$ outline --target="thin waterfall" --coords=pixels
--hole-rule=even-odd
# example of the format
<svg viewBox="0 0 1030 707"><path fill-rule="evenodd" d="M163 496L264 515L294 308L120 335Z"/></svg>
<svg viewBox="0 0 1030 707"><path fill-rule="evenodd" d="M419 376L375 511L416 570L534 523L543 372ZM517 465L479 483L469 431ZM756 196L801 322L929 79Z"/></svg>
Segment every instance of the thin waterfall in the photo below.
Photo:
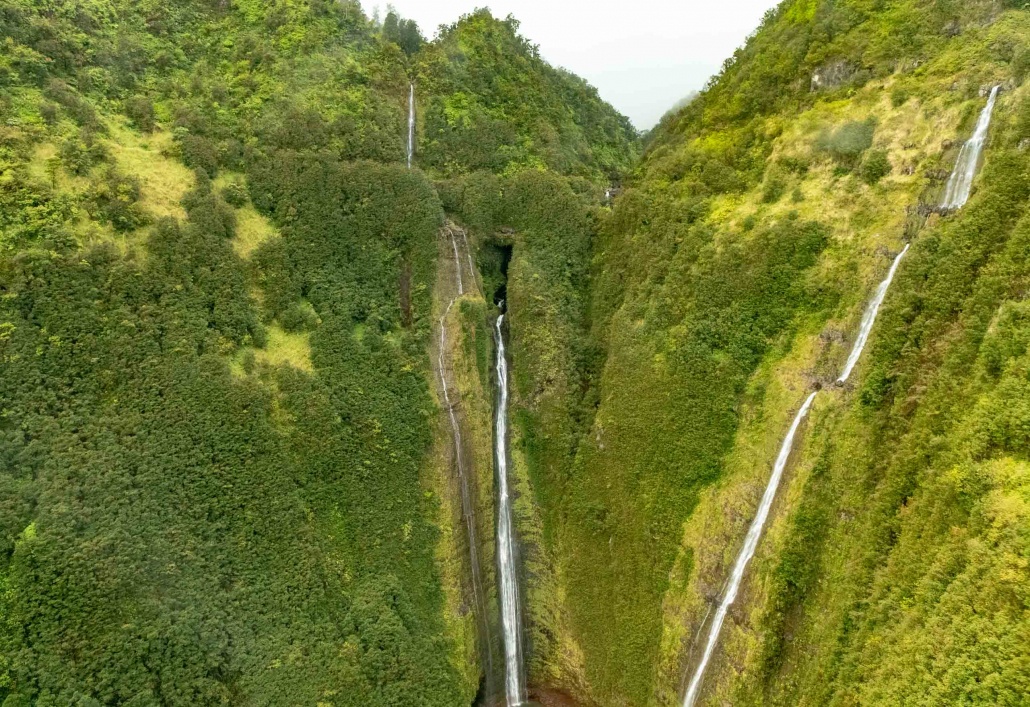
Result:
<svg viewBox="0 0 1030 707"><path fill-rule="evenodd" d="M996 85L992 90L987 105L980 114L974 133L961 149L953 171L949 178L941 204L943 210L953 210L962 208L968 200L987 135L1000 87ZM885 280L879 285L863 316L859 333L838 383L847 382L867 342L878 313L902 259L909 250L910 244L907 244L894 261Z"/></svg>
<svg viewBox="0 0 1030 707"><path fill-rule="evenodd" d="M505 693L508 707L513 707L524 704L526 700L526 682L523 670L521 613L519 598L512 506L508 483L507 421L508 409L508 368L506 357L503 328L505 316L501 301L502 312L495 323L495 335L497 350L496 372L498 391L498 398L495 424L495 455L498 492L497 547L501 613L505 659Z"/></svg>
<svg viewBox="0 0 1030 707"><path fill-rule="evenodd" d="M409 86L408 132L407 151L407 165L408 169L412 168L415 144L415 127L416 123L415 112L415 102L414 83L412 82Z"/></svg>
<svg viewBox="0 0 1030 707"><path fill-rule="evenodd" d="M472 277L474 287L479 290L478 282L476 281L475 270L471 253L471 249L468 242L466 230L462 229L460 231L462 236L468 261L470 277Z"/></svg>
<svg viewBox="0 0 1030 707"><path fill-rule="evenodd" d="M955 167L947 183L941 205L944 210L961 209L969 199L972 185L986 140L993 112L1001 86L996 86L992 89L987 105L980 115L973 135L961 148Z"/></svg>
<svg viewBox="0 0 1030 707"><path fill-rule="evenodd" d="M746 568L755 551L784 470L792 450L797 429L808 413L817 393L813 391L797 414L783 443L757 514L750 527L743 547L735 562L728 586L710 627L703 655L690 681L684 700L684 707L692 707L697 700L705 671L716 645L729 608L735 599ZM974 134L962 147L954 169L948 181L941 204L943 210L961 209L968 200L987 135L1000 86L992 88L988 103L980 115ZM852 373L867 343L881 306L903 258L911 245L907 244L894 260L886 278L878 287L863 316L859 333L838 383L845 383Z"/></svg>
<svg viewBox="0 0 1030 707"><path fill-rule="evenodd" d="M880 308L885 298L886 294L903 258L910 248L910 244L906 244L903 250L894 260L886 278L879 285L872 299L869 303L861 321L860 330L843 371L837 382L844 383L848 380L862 353L877 317Z"/></svg>
<svg viewBox="0 0 1030 707"><path fill-rule="evenodd" d="M464 288L461 270L462 270L462 264L459 255L457 242L454 236L453 229L450 232L450 239L452 244L456 274L456 282L459 296L464 296Z"/></svg>
<svg viewBox="0 0 1030 707"><path fill-rule="evenodd" d="M453 229L448 229L454 255L456 297L452 297L439 321L440 334L439 338L438 365L440 384L451 428L455 463L461 493L462 515L465 521L468 543L474 605L482 631L483 647L482 653L486 662L485 670L488 676L493 675L493 655L486 601L484 597L481 566L478 552L479 548L475 518L475 507L467 474L461 429L456 412L456 403L452 399L445 366L448 346L446 320L458 298L465 293L461 274L462 266Z"/></svg>
<svg viewBox="0 0 1030 707"><path fill-rule="evenodd" d="M760 503L757 514L752 522L745 539L744 545L735 562L726 591L719 605L712 622L702 658L690 682L684 701L684 707L692 707L698 696L705 670L712 655L728 611L736 598L745 570L755 551L776 494L777 489L790 456L797 430L807 415L817 394L813 392L808 397L795 417L778 455L769 481Z"/></svg>

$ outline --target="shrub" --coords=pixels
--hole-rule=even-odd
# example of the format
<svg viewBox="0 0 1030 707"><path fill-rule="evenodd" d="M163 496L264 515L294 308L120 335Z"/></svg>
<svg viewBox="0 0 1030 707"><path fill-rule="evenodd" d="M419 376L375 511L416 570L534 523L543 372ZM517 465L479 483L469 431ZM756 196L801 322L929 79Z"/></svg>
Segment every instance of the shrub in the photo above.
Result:
<svg viewBox="0 0 1030 707"><path fill-rule="evenodd" d="M294 332L309 331L315 328L319 323L319 319L317 314L311 304L305 301L293 304L282 313L279 318L281 326L285 331L293 333Z"/></svg>
<svg viewBox="0 0 1030 707"><path fill-rule="evenodd" d="M64 107L73 120L82 126L86 126L99 131L102 127L93 107L65 82L57 79L52 79L43 92L46 97Z"/></svg>
<svg viewBox="0 0 1030 707"><path fill-rule="evenodd" d="M226 168L230 170L241 171L245 169L247 161L247 149L240 140L232 139L228 139L219 146L219 163Z"/></svg>
<svg viewBox="0 0 1030 707"><path fill-rule="evenodd" d="M221 195L223 200L230 205L238 208L243 206L247 203L248 199L247 191L245 186L238 182L230 182L221 189Z"/></svg>
<svg viewBox="0 0 1030 707"><path fill-rule="evenodd" d="M801 176L806 175L810 168L810 164L807 158L793 156L789 156L778 159L778 165L788 172Z"/></svg>
<svg viewBox="0 0 1030 707"><path fill-rule="evenodd" d="M200 184L195 190L186 195L183 201L183 206L187 211L191 225L207 235L211 235L221 239L230 239L234 237L236 221L234 211L219 196L211 191L209 184Z"/></svg>
<svg viewBox="0 0 1030 707"><path fill-rule="evenodd" d="M851 171L859 164L862 154L872 146L876 124L874 118L864 121L850 121L832 132L824 130L817 139L816 147L819 151L829 154L838 164L846 170Z"/></svg>
<svg viewBox="0 0 1030 707"><path fill-rule="evenodd" d="M142 132L149 133L155 129L155 116L153 103L148 98L141 96L134 96L126 101L125 106L125 112L135 127Z"/></svg>
<svg viewBox="0 0 1030 707"><path fill-rule="evenodd" d="M145 225L148 219L138 203L141 196L141 186L138 178L131 175L125 175L110 167L100 179L95 180L90 186L85 197L87 211L98 220L109 223L118 231L130 231Z"/></svg>
<svg viewBox="0 0 1030 707"><path fill-rule="evenodd" d="M255 353L252 349L248 349L243 354L241 358L241 364L245 373L249 374L253 373L256 363L256 357Z"/></svg>
<svg viewBox="0 0 1030 707"><path fill-rule="evenodd" d="M899 108L909 101L910 95L907 89L900 87L895 87L890 94L890 99L892 107Z"/></svg>
<svg viewBox="0 0 1030 707"><path fill-rule="evenodd" d="M207 176L212 177L216 174L219 162L217 145L211 140L200 136L187 134L180 139L180 149L183 162L192 169L204 172Z"/></svg>
<svg viewBox="0 0 1030 707"><path fill-rule="evenodd" d="M43 121L46 125L51 126L55 125L58 121L59 117L59 108L57 104L49 101L42 101L39 107L40 114Z"/></svg>
<svg viewBox="0 0 1030 707"><path fill-rule="evenodd" d="M1030 72L1030 49L1022 48L1015 56L1012 61L1013 72L1017 81L1021 83Z"/></svg>
<svg viewBox="0 0 1030 707"><path fill-rule="evenodd" d="M786 185L779 175L773 174L766 179L763 189L762 198L762 203L776 203L781 199L786 190Z"/></svg>
<svg viewBox="0 0 1030 707"><path fill-rule="evenodd" d="M871 150L863 162L859 171L860 178L869 185L874 185L893 170L886 152L881 150Z"/></svg>
<svg viewBox="0 0 1030 707"><path fill-rule="evenodd" d="M92 130L84 129L65 139L59 147L60 158L68 171L78 175L86 174L93 166L106 160L108 156L107 150L96 138Z"/></svg>

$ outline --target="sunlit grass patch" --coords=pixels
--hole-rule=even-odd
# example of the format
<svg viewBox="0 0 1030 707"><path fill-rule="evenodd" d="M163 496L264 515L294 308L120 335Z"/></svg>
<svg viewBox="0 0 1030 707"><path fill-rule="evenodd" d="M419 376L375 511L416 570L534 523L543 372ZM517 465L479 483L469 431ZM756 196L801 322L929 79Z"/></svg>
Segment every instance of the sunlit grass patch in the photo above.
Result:
<svg viewBox="0 0 1030 707"><path fill-rule="evenodd" d="M310 373L314 369L311 358L311 349L309 333L288 333L276 325L270 325L267 330L268 339L265 347L254 351L257 363L273 366L281 366L288 365Z"/></svg>
<svg viewBox="0 0 1030 707"><path fill-rule="evenodd" d="M141 205L155 217L166 217L186 218L186 214L181 205L182 198L194 186L194 176L188 168L171 156L174 150L171 133L158 131L148 135L138 133L118 122L113 121L109 124L111 139L109 146L111 155L120 170L139 178L142 186Z"/></svg>
<svg viewBox="0 0 1030 707"><path fill-rule="evenodd" d="M236 236L233 242L233 247L236 253L243 259L247 259L264 243L268 240L278 236L278 232L268 219L261 214L248 202L236 208ZM213 186L219 190L234 184L242 185L244 180L243 176L233 172L221 172L213 182Z"/></svg>
<svg viewBox="0 0 1030 707"><path fill-rule="evenodd" d="M233 248L240 257L246 259L266 241L278 235L277 231L267 219L255 210L252 206L248 205L237 210L236 236L233 242Z"/></svg>

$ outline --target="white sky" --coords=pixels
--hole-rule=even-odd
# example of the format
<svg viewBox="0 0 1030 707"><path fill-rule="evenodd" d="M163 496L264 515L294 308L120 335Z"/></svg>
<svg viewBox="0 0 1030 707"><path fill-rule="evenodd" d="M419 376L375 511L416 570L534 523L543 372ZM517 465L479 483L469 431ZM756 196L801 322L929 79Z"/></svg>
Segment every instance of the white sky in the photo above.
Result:
<svg viewBox="0 0 1030 707"><path fill-rule="evenodd" d="M512 13L521 23L520 33L539 46L542 55L549 63L566 68L597 87L602 97L628 116L639 129L650 129L666 111L687 94L702 87L707 80L758 25L765 12L778 4L778 0L391 0L401 16L416 20L426 37L435 36L438 25L449 24L479 6L488 6L499 19ZM362 0L368 14L378 5L385 16L388 0Z"/></svg>

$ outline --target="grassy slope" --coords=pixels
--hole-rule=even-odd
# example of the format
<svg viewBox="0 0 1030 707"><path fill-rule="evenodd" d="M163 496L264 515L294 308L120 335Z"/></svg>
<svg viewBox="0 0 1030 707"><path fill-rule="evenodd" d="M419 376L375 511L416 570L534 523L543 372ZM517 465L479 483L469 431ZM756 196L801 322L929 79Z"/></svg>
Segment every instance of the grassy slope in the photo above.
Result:
<svg viewBox="0 0 1030 707"><path fill-rule="evenodd" d="M591 325L606 357L597 392L599 403L592 430L583 439L571 482L564 485L556 543L568 581L573 633L582 649L593 697L605 704L675 704L687 647L710 599L716 597L750 517L791 414L812 384L833 381L870 292L903 242L922 222L906 209L934 199L954 155L941 142L967 134L982 104L979 87L1018 74L1026 32L1024 12L998 16L999 4L896 3L890 11L875 11L870 3L786 3L701 99L659 128L643 164L596 241ZM877 121L871 149L887 152L893 173L871 187L846 165L815 149L823 132L872 117ZM812 266L796 261L797 271L769 259L763 243L793 243L800 225L815 222L829 239ZM858 71L836 90L810 94L808 82L815 69L844 57ZM733 637L734 655L753 655L755 638ZM1019 101L1010 94L999 107L1002 116L1016 110ZM955 37L944 30L952 18L962 31ZM898 32L909 32L910 44L892 43ZM740 609L729 624L746 620Z"/></svg>

